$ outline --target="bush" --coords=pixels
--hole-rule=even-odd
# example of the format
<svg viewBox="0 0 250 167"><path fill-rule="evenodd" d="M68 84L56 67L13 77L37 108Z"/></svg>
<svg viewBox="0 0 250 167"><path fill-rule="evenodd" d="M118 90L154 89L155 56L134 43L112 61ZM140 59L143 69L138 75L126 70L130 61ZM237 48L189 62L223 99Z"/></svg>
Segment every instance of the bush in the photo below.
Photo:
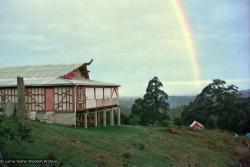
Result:
<svg viewBox="0 0 250 167"><path fill-rule="evenodd" d="M129 123L129 117L126 115L122 113L121 114L121 123L125 125L128 125Z"/></svg>
<svg viewBox="0 0 250 167"><path fill-rule="evenodd" d="M140 123L140 118L139 117L135 115L131 115L129 118L129 124L134 125L139 125Z"/></svg>
<svg viewBox="0 0 250 167"><path fill-rule="evenodd" d="M26 121L17 119L18 118L13 117L9 118L5 117L0 117L0 147L1 153L3 157L7 155L5 149L5 143L7 143L9 141L15 141L19 144L21 144L21 141L31 141L31 133L30 135L31 129Z"/></svg>
<svg viewBox="0 0 250 167"><path fill-rule="evenodd" d="M175 118L174 120L174 124L178 126L180 126L184 124L183 120L180 118Z"/></svg>
<svg viewBox="0 0 250 167"><path fill-rule="evenodd" d="M212 115L210 116L208 117L210 118L208 118L206 126L209 128L217 128L218 127L217 124L219 117L220 116Z"/></svg>
<svg viewBox="0 0 250 167"><path fill-rule="evenodd" d="M169 120L164 120L160 122L160 126L166 127L169 126L170 123Z"/></svg>

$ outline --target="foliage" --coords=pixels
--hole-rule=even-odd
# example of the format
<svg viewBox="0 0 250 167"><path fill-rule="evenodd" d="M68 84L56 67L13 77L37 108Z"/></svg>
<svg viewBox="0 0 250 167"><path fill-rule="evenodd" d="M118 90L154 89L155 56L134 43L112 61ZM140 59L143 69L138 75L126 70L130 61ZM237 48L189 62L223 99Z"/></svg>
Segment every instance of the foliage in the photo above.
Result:
<svg viewBox="0 0 250 167"><path fill-rule="evenodd" d="M170 108L169 112L169 116L171 120L174 120L176 118L180 118L181 116L182 111L183 113L184 107L185 106L180 105L182 106L178 106L171 108Z"/></svg>
<svg viewBox="0 0 250 167"><path fill-rule="evenodd" d="M129 125L140 125L140 120L139 116L132 114L129 116Z"/></svg>
<svg viewBox="0 0 250 167"><path fill-rule="evenodd" d="M249 106L249 102L241 97L237 87L233 85L225 86L226 82L222 80L214 79L212 83L205 87L202 91L196 98L194 102L192 102L184 108L184 112L182 114L182 118L186 124L189 124L195 120L196 120L204 124L208 128L219 128L234 131L239 133L243 133L249 131L248 123L250 118L249 116L249 112L246 107Z"/></svg>
<svg viewBox="0 0 250 167"><path fill-rule="evenodd" d="M178 117L174 118L174 119L173 123L178 126L180 126L184 124L184 122L182 118Z"/></svg>
<svg viewBox="0 0 250 167"><path fill-rule="evenodd" d="M124 125L128 125L129 123L129 117L125 114L121 113L121 123Z"/></svg>
<svg viewBox="0 0 250 167"><path fill-rule="evenodd" d="M8 141L14 141L18 143L19 144L21 144L21 141L32 141L30 132L31 132L31 129L26 121L17 119L18 118L14 117L9 118L1 116L0 119L0 152L2 155L2 156L6 155L7 152L6 151L5 146Z"/></svg>
<svg viewBox="0 0 250 167"><path fill-rule="evenodd" d="M153 79L149 81L148 86L146 90L146 93L143 98L139 98L135 100L135 102L132 107L132 113L130 117L131 121L129 122L134 122L135 124L148 125L159 125L166 124L166 120L169 120L168 112L169 108L169 105L167 101L168 99L168 95L160 88L164 86L163 85L157 77L154 77ZM135 121L138 120L138 122Z"/></svg>

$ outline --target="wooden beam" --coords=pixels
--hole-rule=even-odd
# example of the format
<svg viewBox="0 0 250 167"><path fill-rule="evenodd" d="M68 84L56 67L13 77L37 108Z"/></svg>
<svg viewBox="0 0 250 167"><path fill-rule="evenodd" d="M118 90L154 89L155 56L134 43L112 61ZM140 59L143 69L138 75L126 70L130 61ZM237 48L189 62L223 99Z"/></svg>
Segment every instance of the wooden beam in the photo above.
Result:
<svg viewBox="0 0 250 167"><path fill-rule="evenodd" d="M25 95L25 90L24 81L22 77L17 77L17 116L19 117L26 118L27 116L26 110Z"/></svg>
<svg viewBox="0 0 250 167"><path fill-rule="evenodd" d="M73 89L74 101L74 112L76 120L75 121L75 129L77 125L77 89L76 85Z"/></svg>

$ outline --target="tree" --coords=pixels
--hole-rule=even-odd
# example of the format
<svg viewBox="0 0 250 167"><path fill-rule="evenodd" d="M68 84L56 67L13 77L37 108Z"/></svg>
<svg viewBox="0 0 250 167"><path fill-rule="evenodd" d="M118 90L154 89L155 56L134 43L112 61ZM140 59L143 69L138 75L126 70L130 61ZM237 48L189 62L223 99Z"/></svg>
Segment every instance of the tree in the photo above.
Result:
<svg viewBox="0 0 250 167"><path fill-rule="evenodd" d="M237 87L233 85L225 86L226 82L222 80L214 79L212 83L205 87L200 94L198 94L194 102L192 102L184 108L184 112L182 114L182 118L186 124L190 124L194 120L204 123L206 127L211 128L219 128L233 131L241 133L245 132L248 120L247 113L247 109L244 109L244 104L242 103L242 99Z"/></svg>
<svg viewBox="0 0 250 167"><path fill-rule="evenodd" d="M167 122L165 121L169 119L169 118L167 113L169 108L169 105L167 101L168 99L168 95L160 88L164 86L163 85L160 80L156 77L153 78L153 79L149 81L148 86L146 90L146 93L143 98L140 98L136 99L132 107L132 113L130 117L130 119L134 121L137 120L139 124L144 125L162 124Z"/></svg>

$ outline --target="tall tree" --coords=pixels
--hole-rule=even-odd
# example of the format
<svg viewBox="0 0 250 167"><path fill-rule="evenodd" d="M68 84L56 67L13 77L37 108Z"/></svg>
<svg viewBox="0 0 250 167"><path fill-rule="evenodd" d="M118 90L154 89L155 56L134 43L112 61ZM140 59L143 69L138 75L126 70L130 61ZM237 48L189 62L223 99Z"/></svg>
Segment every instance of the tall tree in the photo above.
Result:
<svg viewBox="0 0 250 167"><path fill-rule="evenodd" d="M143 98L139 98L135 100L135 102L132 107L132 112L131 119L132 119L136 118L139 122L139 124L145 125L160 124L169 119L167 112L169 108L169 105L167 101L168 99L168 95L162 90L160 89L164 86L163 85L160 80L156 77L153 78L153 79L149 81L148 86L146 90L146 93Z"/></svg>
<svg viewBox="0 0 250 167"><path fill-rule="evenodd" d="M204 123L206 127L211 128L218 128L225 129L242 133L246 130L245 129L248 120L246 111L243 106L242 99L237 87L233 85L225 86L226 82L222 80L214 79L212 83L205 87L200 94L197 95L195 101L186 106L182 114L182 118L188 125L194 120L200 121L200 122Z"/></svg>

